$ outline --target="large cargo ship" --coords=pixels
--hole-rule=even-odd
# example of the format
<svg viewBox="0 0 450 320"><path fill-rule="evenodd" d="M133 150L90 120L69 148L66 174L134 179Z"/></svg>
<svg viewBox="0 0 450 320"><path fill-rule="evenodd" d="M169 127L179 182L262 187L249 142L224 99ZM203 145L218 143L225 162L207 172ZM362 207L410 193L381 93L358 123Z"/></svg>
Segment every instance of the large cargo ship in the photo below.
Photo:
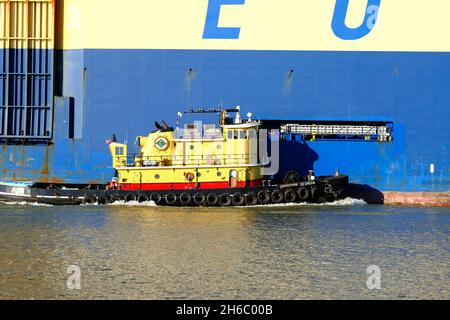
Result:
<svg viewBox="0 0 450 320"><path fill-rule="evenodd" d="M155 118L173 121L169 116L188 107L240 105L243 110L252 110L266 120L348 121L386 121L393 124L394 138L390 143L313 139L295 147L280 148L289 154L283 165L287 169L300 163L320 175L338 170L349 175L354 184L366 185L378 192L448 192L450 188L449 152L450 92L450 22L447 18L450 7L448 0L366 0L277 0L133 0L126 2L114 0L0 0L0 180L88 184L105 183L111 179L113 170L106 140L114 134L119 141L132 145L134 137L144 133Z"/></svg>

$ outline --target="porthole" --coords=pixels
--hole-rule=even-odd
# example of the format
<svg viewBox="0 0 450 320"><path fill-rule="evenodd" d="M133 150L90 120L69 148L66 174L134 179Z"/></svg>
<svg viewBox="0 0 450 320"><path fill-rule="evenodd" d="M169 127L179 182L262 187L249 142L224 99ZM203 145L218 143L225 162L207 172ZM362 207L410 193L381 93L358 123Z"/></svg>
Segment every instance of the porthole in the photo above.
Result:
<svg viewBox="0 0 450 320"><path fill-rule="evenodd" d="M191 144L189 147L190 150L193 150L194 148L193 144L192 146Z"/></svg>
<svg viewBox="0 0 450 320"><path fill-rule="evenodd" d="M217 172L217 176L219 177L223 175L222 174L219 170L219 172Z"/></svg>
<svg viewBox="0 0 450 320"><path fill-rule="evenodd" d="M159 174L155 174L155 178L158 179L160 178L160 175Z"/></svg>
<svg viewBox="0 0 450 320"><path fill-rule="evenodd" d="M217 147L217 149L220 149L218 150L222 149L222 145L220 144L218 144Z"/></svg>

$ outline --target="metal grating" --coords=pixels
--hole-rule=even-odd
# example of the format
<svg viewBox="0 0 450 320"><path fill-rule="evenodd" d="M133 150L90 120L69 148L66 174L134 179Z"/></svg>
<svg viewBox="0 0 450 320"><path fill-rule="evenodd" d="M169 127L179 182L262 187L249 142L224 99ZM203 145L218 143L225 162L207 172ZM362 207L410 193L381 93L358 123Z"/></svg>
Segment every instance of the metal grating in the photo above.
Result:
<svg viewBox="0 0 450 320"><path fill-rule="evenodd" d="M308 140L342 139L347 140L362 140L362 139L370 141L387 142L391 142L392 140L393 124L387 122L383 125L370 125L364 124L356 125L358 124L346 125L337 123L335 124L330 123L321 125L313 124L301 124L295 123L282 125L281 128L282 133L297 134L301 135L304 137L312 137Z"/></svg>
<svg viewBox="0 0 450 320"><path fill-rule="evenodd" d="M53 96L54 22L55 18L54 9L55 0L0 0L0 122L0 142L31 142L48 141L52 138Z"/></svg>

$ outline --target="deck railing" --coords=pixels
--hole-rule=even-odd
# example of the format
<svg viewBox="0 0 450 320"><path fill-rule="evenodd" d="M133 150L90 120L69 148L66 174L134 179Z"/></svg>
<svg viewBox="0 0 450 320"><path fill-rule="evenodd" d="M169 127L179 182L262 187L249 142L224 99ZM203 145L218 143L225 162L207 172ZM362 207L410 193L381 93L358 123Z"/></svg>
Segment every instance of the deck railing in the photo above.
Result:
<svg viewBox="0 0 450 320"><path fill-rule="evenodd" d="M241 154L209 155L195 155L173 156L169 158L162 156L154 156L138 157L138 154L134 153L129 153L126 158L123 156L116 156L117 164L118 162L121 166L150 167L181 166L193 166L210 165L214 166L229 165L240 165L257 164L257 157L253 155L253 157L248 154Z"/></svg>

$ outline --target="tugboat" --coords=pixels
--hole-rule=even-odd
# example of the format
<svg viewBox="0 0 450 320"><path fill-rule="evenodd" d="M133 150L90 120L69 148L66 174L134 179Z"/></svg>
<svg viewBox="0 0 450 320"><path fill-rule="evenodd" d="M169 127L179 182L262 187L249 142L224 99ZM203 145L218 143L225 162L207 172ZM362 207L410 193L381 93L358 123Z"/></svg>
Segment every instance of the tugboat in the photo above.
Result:
<svg viewBox="0 0 450 320"><path fill-rule="evenodd" d="M0 183L0 199L38 202L52 204L105 204L117 201L138 202L154 201L157 205L180 206L244 206L302 202L325 202L344 198L348 182L348 176L337 174L333 176L315 176L313 171L309 171L308 175L303 177L296 172L288 172L281 183L273 183L270 167L274 163L268 157L266 136L261 128L261 122L253 119L251 113L247 113L247 119L241 119L240 106L233 109L206 109L191 110L177 114L177 128L170 127L164 120L162 125L155 121L156 130L145 136L135 138L140 152L133 154L128 153L128 146L113 139L109 143L115 175L109 184L91 186L28 184ZM206 115L217 114L219 119L218 123L204 123L198 120L178 127L181 119L185 114ZM269 141L283 138L279 131L272 131Z"/></svg>

